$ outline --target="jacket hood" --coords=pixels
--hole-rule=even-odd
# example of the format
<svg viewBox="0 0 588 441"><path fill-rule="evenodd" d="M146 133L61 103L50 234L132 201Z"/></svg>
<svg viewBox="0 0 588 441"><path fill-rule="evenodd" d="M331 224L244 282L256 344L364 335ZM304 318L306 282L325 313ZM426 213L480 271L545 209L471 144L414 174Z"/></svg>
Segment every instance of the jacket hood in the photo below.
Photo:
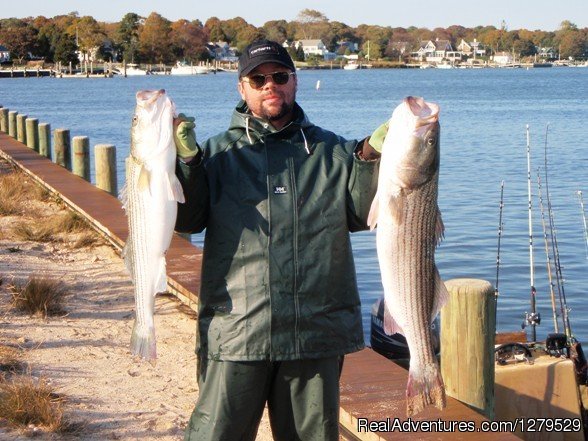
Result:
<svg viewBox="0 0 588 441"><path fill-rule="evenodd" d="M230 125L229 130L238 129L243 129L247 131L247 135L251 137L251 133L255 133L258 137L274 133L283 132L288 135L292 129L296 131L301 129L305 130L314 126L309 120L300 106L295 101L294 106L294 116L293 120L281 129L277 130L270 124L263 120L252 115L245 101L240 100L233 113Z"/></svg>

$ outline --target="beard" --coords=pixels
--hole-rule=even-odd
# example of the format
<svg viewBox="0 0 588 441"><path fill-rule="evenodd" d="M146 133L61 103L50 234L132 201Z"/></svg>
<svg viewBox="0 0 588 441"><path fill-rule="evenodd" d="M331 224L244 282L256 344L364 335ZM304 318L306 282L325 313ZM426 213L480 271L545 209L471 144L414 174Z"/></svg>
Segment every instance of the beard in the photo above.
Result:
<svg viewBox="0 0 588 441"><path fill-rule="evenodd" d="M267 121L272 122L278 120L280 120L293 112L294 102L290 103L283 102L278 109L272 109L264 110L264 114L263 116Z"/></svg>

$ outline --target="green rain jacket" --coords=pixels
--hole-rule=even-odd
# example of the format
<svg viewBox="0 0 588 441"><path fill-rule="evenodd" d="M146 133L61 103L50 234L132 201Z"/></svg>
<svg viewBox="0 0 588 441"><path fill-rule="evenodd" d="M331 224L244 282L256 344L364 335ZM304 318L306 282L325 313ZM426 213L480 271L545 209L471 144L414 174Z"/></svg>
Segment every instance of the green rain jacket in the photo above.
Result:
<svg viewBox="0 0 588 441"><path fill-rule="evenodd" d="M264 360L275 361L329 357L357 351L364 347L360 304L349 232L365 229L369 209L377 187L378 161L363 161L355 156L358 141L348 141L309 122L301 108L296 103L294 120L279 131L251 114L242 100L234 112L229 130L207 140L202 146L202 156L188 165L178 161L177 173L184 190L187 203L178 205L177 232L199 232L206 228L199 307L197 352L200 357L225 361Z"/></svg>

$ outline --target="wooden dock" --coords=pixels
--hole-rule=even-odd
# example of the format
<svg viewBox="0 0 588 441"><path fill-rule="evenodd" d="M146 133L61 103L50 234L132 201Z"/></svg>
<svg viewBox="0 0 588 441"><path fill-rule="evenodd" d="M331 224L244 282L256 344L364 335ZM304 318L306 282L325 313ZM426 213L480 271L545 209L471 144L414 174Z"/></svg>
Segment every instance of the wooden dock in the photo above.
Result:
<svg viewBox="0 0 588 441"><path fill-rule="evenodd" d="M455 399L448 397L446 410L440 411L431 407L410 420L406 418L405 391L408 371L370 349L346 356L341 379L341 394L340 423L343 438L365 440L402 440L406 439L423 440L488 440L492 439L511 440L519 439L510 433L493 433L480 431L483 422L488 423L486 418ZM50 191L56 194L73 210L83 217L120 250L128 235L127 220L118 199L77 176L4 133L0 132L0 155L26 173ZM183 302L196 309L200 283L200 271L202 259L202 250L175 234L167 258L168 283L171 291Z"/></svg>

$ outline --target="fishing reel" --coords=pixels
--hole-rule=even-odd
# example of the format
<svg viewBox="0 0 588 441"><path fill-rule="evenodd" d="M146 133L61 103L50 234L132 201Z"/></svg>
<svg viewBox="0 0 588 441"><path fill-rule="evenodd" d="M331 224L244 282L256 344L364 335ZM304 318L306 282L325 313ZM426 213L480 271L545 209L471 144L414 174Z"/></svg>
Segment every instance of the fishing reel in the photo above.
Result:
<svg viewBox="0 0 588 441"><path fill-rule="evenodd" d="M533 364L533 355L529 348L525 345L520 343L513 342L502 344L495 348L495 360L498 365L504 365L525 362L529 364Z"/></svg>
<svg viewBox="0 0 588 441"><path fill-rule="evenodd" d="M545 343L545 350L550 356L559 357L564 357L568 358L569 356L570 345L567 338L566 334L560 333L550 333L547 337Z"/></svg>
<svg viewBox="0 0 588 441"><path fill-rule="evenodd" d="M526 312L525 315L525 319L521 325L522 329L525 329L525 327L530 326L536 326L540 325L541 321L541 316L539 312L534 312L530 313Z"/></svg>

